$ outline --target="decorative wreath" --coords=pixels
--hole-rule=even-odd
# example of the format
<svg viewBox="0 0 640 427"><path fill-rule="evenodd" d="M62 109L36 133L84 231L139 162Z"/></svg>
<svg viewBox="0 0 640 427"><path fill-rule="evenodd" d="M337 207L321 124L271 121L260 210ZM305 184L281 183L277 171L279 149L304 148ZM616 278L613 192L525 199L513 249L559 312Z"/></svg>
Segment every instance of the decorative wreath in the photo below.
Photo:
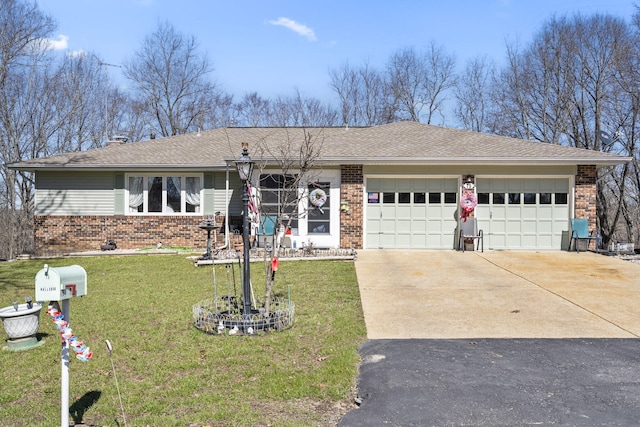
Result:
<svg viewBox="0 0 640 427"><path fill-rule="evenodd" d="M309 200L312 205L318 208L320 208L325 204L327 197L327 196L324 190L320 189L314 189L309 195Z"/></svg>
<svg viewBox="0 0 640 427"><path fill-rule="evenodd" d="M466 220L471 212L473 212L477 204L477 198L474 192L469 190L465 190L461 196L460 205L462 209L461 216L462 219Z"/></svg>

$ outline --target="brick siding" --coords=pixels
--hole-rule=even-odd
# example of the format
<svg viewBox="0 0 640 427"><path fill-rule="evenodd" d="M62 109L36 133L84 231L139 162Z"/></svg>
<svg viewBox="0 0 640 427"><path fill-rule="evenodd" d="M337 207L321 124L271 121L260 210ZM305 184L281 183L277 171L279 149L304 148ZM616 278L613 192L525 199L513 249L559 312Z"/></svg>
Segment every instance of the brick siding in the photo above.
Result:
<svg viewBox="0 0 640 427"><path fill-rule="evenodd" d="M340 198L341 206L347 207L347 210L341 210L340 227L340 247L352 249L362 249L363 245L363 174L362 165L341 165L341 179Z"/></svg>
<svg viewBox="0 0 640 427"><path fill-rule="evenodd" d="M106 239L111 239L116 241L118 249L138 249L153 246L161 241L164 246L182 246L205 250L207 233L198 227L203 217L173 216L130 216L119 215L115 216L35 216L34 231L35 256L53 256L73 252L93 250L99 250ZM224 242L224 235L216 233L219 243Z"/></svg>
<svg viewBox="0 0 640 427"><path fill-rule="evenodd" d="M587 218L590 232L596 231L596 205L597 201L596 188L596 165L578 165L577 169L577 173L575 177L575 211L574 216L577 218Z"/></svg>

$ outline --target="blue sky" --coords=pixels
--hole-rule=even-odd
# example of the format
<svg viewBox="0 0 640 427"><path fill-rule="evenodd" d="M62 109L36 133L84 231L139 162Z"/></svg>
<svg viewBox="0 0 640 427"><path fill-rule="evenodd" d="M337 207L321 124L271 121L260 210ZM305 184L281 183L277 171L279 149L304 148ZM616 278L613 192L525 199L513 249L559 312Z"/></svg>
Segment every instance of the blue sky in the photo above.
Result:
<svg viewBox="0 0 640 427"><path fill-rule="evenodd" d="M195 36L211 61L216 81L238 100L246 92L257 91L261 96L271 98L280 95L292 95L296 88L305 96L315 97L325 101L335 101L334 96L329 86L328 70L347 62L356 67L367 61L375 67L382 67L392 53L406 47L422 48L433 41L455 56L460 70L468 59L480 55L487 55L499 63L503 60L507 40L527 44L545 21L554 15L608 13L629 20L635 9L633 0L421 0L368 1L342 0L247 0L37 0L40 8L58 22L58 29L53 39L58 48L69 52L86 51L95 53L105 62L117 65L133 55L146 35L154 31L160 22L170 22L180 32ZM124 84L120 69L109 66L109 76L115 81Z"/></svg>

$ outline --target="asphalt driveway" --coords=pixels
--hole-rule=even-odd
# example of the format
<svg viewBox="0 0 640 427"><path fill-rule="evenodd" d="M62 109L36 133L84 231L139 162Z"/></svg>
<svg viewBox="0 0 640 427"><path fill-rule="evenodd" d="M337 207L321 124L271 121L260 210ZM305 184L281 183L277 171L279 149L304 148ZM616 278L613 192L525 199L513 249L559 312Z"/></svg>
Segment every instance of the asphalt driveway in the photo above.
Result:
<svg viewBox="0 0 640 427"><path fill-rule="evenodd" d="M443 251L401 251L381 250L359 252L356 267L369 339L360 349L362 359L357 387L362 406L347 413L340 422L341 427L378 426L521 426L527 425L634 426L640 418L640 285L640 265L592 253L488 251L484 253Z"/></svg>

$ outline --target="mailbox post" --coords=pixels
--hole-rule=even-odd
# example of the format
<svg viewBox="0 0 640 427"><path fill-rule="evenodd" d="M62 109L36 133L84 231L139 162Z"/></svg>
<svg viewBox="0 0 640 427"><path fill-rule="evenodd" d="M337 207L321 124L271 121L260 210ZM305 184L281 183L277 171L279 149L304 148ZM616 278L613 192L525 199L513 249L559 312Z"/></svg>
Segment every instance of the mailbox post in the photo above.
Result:
<svg viewBox="0 0 640 427"><path fill-rule="evenodd" d="M53 304L57 304L61 303L59 310L63 315L64 319L69 323L70 315L70 311L69 302L71 298L86 295L87 291L86 277L86 271L81 267L77 265L53 268L45 264L43 269L38 272L35 279L35 287L36 301L41 302L49 301ZM69 427L69 344L67 340L62 339L61 362L61 427Z"/></svg>

